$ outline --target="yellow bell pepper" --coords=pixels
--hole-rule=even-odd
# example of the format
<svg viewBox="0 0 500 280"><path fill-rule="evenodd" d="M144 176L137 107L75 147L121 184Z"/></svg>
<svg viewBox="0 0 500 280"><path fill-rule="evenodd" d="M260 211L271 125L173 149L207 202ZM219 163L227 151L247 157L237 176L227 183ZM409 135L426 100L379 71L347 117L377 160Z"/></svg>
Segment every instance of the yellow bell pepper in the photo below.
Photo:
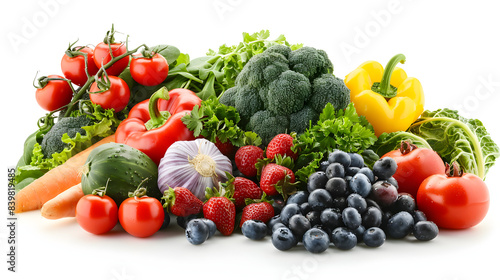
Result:
<svg viewBox="0 0 500 280"><path fill-rule="evenodd" d="M421 84L418 80L412 77L408 78L404 70L395 66L399 63L404 63L406 58L403 54L398 54L391 59L384 70L383 66L379 63L375 61L368 61L362 64L356 69L346 76L345 81L346 86L350 89L351 102L353 102L358 114L366 117L369 122L373 125L376 135L379 136L384 132L404 131L420 116L424 109L424 96Z"/></svg>

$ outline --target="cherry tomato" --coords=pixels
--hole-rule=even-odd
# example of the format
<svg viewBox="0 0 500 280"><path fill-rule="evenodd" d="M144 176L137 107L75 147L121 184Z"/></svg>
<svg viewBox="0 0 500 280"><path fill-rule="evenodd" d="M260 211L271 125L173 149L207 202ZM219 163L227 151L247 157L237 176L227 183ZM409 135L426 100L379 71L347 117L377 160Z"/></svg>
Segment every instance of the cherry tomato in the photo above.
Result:
<svg viewBox="0 0 500 280"><path fill-rule="evenodd" d="M442 228L455 229L463 229L473 227L483 220L488 211L489 205L489 192L487 187L483 180L476 175L468 173L450 176L448 172L448 175L440 174L432 175L422 182L417 194L416 198L418 209L424 212L429 220L433 221L437 225Z"/></svg>
<svg viewBox="0 0 500 280"><path fill-rule="evenodd" d="M100 196L98 195L90 194L84 196L78 201L76 209L76 217L77 221L82 228L87 231L94 234L103 234L109 231L117 224L118 218L118 208L115 202L107 195Z"/></svg>
<svg viewBox="0 0 500 280"><path fill-rule="evenodd" d="M63 73L66 78L70 80L75 84L79 86L83 86L88 80L87 74L85 71L85 59L83 55L79 55L72 57L68 56L66 53L62 58L61 63L61 68ZM94 52L92 48L86 47L77 47L73 49L76 51L82 52L87 54L87 66L88 74L91 76L95 75L98 71L98 67L96 65L94 61Z"/></svg>
<svg viewBox="0 0 500 280"><path fill-rule="evenodd" d="M405 192L410 194L415 198L418 190L418 189L422 182L428 177L435 174L445 174L445 164L439 155L433 150L425 148L420 148L408 142L403 142L400 149L389 152L382 156L382 158L386 157L390 157L394 159L398 165L396 172L393 176L397 181L399 186L398 192Z"/></svg>
<svg viewBox="0 0 500 280"><path fill-rule="evenodd" d="M109 48L111 45L111 49L113 57L117 57L127 52L126 46L122 43L113 43L109 45L102 42L95 47L94 54L94 61L97 67L100 68L104 65L111 61L111 57ZM129 60L129 56L126 56L113 64L113 65L106 69L107 75L117 76L128 66Z"/></svg>
<svg viewBox="0 0 500 280"><path fill-rule="evenodd" d="M109 88L105 89L106 88L101 89L97 82L93 83L90 88L90 100L95 104L99 105L105 109L109 109L113 108L117 112L123 110L127 105L129 101L130 97L130 90L126 82L122 79L118 77L114 76L108 76L110 83ZM104 82L107 81L107 77L101 77L100 81ZM104 92L96 93L91 93L100 91L105 90Z"/></svg>
<svg viewBox="0 0 500 280"><path fill-rule="evenodd" d="M132 57L130 65L130 70L132 78L140 84L146 86L154 86L159 84L165 80L168 74L169 68L167 61L161 54L155 53L152 58L142 57L143 56Z"/></svg>
<svg viewBox="0 0 500 280"><path fill-rule="evenodd" d="M52 111L60 108L66 105L71 101L73 94L72 89L67 80L49 80L43 87L36 90L36 99L39 105L44 109L48 111ZM64 79L64 77L56 75L50 75L46 78L55 78ZM45 77L40 80L42 84Z"/></svg>
<svg viewBox="0 0 500 280"><path fill-rule="evenodd" d="M164 222L164 210L162 205L158 199L151 197L144 196L142 197L131 197L125 200L120 206L118 212L119 221L123 228L130 234L136 237L149 237L158 231L162 226Z"/></svg>

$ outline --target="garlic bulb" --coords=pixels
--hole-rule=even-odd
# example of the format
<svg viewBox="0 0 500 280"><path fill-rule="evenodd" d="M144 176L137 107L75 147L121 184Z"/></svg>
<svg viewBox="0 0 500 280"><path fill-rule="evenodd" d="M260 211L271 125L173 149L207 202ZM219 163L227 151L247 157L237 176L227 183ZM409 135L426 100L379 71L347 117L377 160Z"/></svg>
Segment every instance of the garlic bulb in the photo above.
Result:
<svg viewBox="0 0 500 280"><path fill-rule="evenodd" d="M215 145L215 144L205 139L198 139L190 141L180 141L176 142L169 147L160 162L158 170L158 185L162 193L169 188L180 187L184 187L188 189L197 197L204 202L205 199L205 189L208 187L218 186L218 183L227 181L226 171L232 174L232 165L230 159L222 154Z"/></svg>

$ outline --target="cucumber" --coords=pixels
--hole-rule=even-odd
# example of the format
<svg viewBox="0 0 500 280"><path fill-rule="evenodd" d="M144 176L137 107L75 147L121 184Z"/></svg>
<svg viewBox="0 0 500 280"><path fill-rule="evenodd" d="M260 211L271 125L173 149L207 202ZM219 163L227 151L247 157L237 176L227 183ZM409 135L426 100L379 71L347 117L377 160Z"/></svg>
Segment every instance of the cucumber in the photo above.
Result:
<svg viewBox="0 0 500 280"><path fill-rule="evenodd" d="M129 192L134 192L141 182L145 181L141 186L147 189L146 195L152 197L156 198L161 201L162 196L157 184L158 170L157 166L147 155L140 151L125 144L112 143L108 143L95 148L89 155L83 168L81 185L84 194L91 194L95 189L107 186L106 190L106 194L114 200L118 207L128 196Z"/></svg>

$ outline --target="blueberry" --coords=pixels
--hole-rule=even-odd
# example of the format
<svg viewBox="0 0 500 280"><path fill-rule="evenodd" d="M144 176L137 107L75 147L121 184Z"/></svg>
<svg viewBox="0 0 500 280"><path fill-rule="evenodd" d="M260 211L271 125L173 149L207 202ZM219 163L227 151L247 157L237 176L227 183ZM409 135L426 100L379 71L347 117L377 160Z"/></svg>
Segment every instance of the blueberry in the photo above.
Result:
<svg viewBox="0 0 500 280"><path fill-rule="evenodd" d="M305 233L303 237L303 243L306 250L312 253L319 253L323 252L328 249L330 241L329 238L328 234L324 231L318 228L312 228L305 232Z"/></svg>
<svg viewBox="0 0 500 280"><path fill-rule="evenodd" d="M305 202L299 205L299 206L302 214L305 215L313 210L311 206L310 206L308 202Z"/></svg>
<svg viewBox="0 0 500 280"><path fill-rule="evenodd" d="M355 208L360 214L363 214L367 209L367 203L365 199L358 194L357 193L353 193L348 196L346 200L348 205L346 206Z"/></svg>
<svg viewBox="0 0 500 280"><path fill-rule="evenodd" d="M342 227L338 227L332 231L332 235L331 236L333 244L338 248L342 250L347 250L351 249L355 247L357 243L357 238L355 234L347 229Z"/></svg>
<svg viewBox="0 0 500 280"><path fill-rule="evenodd" d="M212 220L204 218L200 218L200 220L201 220L207 225L209 229L209 233L208 238L210 238L215 234L217 229L216 226L216 225Z"/></svg>
<svg viewBox="0 0 500 280"><path fill-rule="evenodd" d="M415 224L419 222L420 221L427 221L427 217L426 217L425 213L419 210L415 210L412 214L413 218L414 218L414 222Z"/></svg>
<svg viewBox="0 0 500 280"><path fill-rule="evenodd" d="M371 183L374 183L375 181L375 175L374 175L372 170L371 169L367 167L365 167L361 168L358 172L359 173L365 174L367 176Z"/></svg>
<svg viewBox="0 0 500 280"><path fill-rule="evenodd" d="M405 211L411 213L413 213L416 208L416 203L414 199L410 194L402 193L403 194L399 194L397 198L391 206L392 213L396 213L401 211Z"/></svg>
<svg viewBox="0 0 500 280"><path fill-rule="evenodd" d="M321 212L320 217L321 224L325 227L331 230L335 229L335 228L343 226L342 217L341 213L332 208L327 208Z"/></svg>
<svg viewBox="0 0 500 280"><path fill-rule="evenodd" d="M271 236L273 232L280 228L287 228L287 226L280 222L275 224L274 224L271 230Z"/></svg>
<svg viewBox="0 0 500 280"><path fill-rule="evenodd" d="M413 234L417 240L424 241L429 241L437 237L439 230L437 226L434 222L430 221L419 221L414 225Z"/></svg>
<svg viewBox="0 0 500 280"><path fill-rule="evenodd" d="M185 217L178 216L176 220L177 223L181 228L186 229L187 223L191 220L197 218L198 218L198 216L193 214Z"/></svg>
<svg viewBox="0 0 500 280"><path fill-rule="evenodd" d="M259 220L248 220L243 223L243 224L241 228L242 232L243 235L248 238L254 240L260 240L264 238L266 236L267 232L267 228L266 224Z"/></svg>
<svg viewBox="0 0 500 280"><path fill-rule="evenodd" d="M366 230L363 235L363 241L367 246L372 247L380 247L385 242L386 236L383 230L377 227L371 227Z"/></svg>
<svg viewBox="0 0 500 280"><path fill-rule="evenodd" d="M377 202L370 198L365 198L368 207L372 206L377 208L382 211L382 208L381 207Z"/></svg>
<svg viewBox="0 0 500 280"><path fill-rule="evenodd" d="M353 176L359 172L360 168L358 167L348 167L345 171L345 175L348 176Z"/></svg>
<svg viewBox="0 0 500 280"><path fill-rule="evenodd" d="M368 207L366 212L362 214L362 225L366 228L374 227L378 227L381 225L382 221L382 214L381 210L373 206L369 206L371 207Z"/></svg>
<svg viewBox="0 0 500 280"><path fill-rule="evenodd" d="M414 226L414 222L413 218L409 212L402 211L397 213L390 217L387 223L386 229L387 233L390 237L398 239L403 238L410 234Z"/></svg>
<svg viewBox="0 0 500 280"><path fill-rule="evenodd" d="M327 159L326 161L321 161L320 164L319 170L325 172L330 163Z"/></svg>
<svg viewBox="0 0 500 280"><path fill-rule="evenodd" d="M397 164L395 160L389 157L385 157L378 160L374 163L373 168L373 172L376 177L380 180L386 180L393 176L395 173L397 168Z"/></svg>
<svg viewBox="0 0 500 280"><path fill-rule="evenodd" d="M361 224L358 228L354 229L347 229L349 230L355 234L357 238L357 242L362 242L363 238L363 235L365 231L365 227L362 225Z"/></svg>
<svg viewBox="0 0 500 280"><path fill-rule="evenodd" d="M296 204L287 204L282 210L280 214L281 220L281 221L284 225L288 225L288 222L289 220L293 215L301 213L300 207Z"/></svg>
<svg viewBox="0 0 500 280"><path fill-rule="evenodd" d="M298 241L296 237L293 234L291 230L285 227L283 227L276 229L273 233L271 238L272 242L272 243L278 250L285 251L290 249L297 245Z"/></svg>
<svg viewBox="0 0 500 280"><path fill-rule="evenodd" d="M285 202L280 198L273 198L273 202L272 205L274 210L274 214L277 215L280 213L283 208L285 204Z"/></svg>
<svg viewBox="0 0 500 280"><path fill-rule="evenodd" d="M350 164L351 167L355 167L362 168L364 165L364 161L363 157L359 154L355 153L349 153L350 159L351 159Z"/></svg>
<svg viewBox="0 0 500 280"><path fill-rule="evenodd" d="M397 180L393 177L388 178L390 179L384 180L392 184L396 187L397 190L399 187Z"/></svg>
<svg viewBox="0 0 500 280"><path fill-rule="evenodd" d="M329 178L331 178L335 177L344 178L346 174L345 171L346 168L341 164L336 162L335 163L331 163L326 170L325 173L329 180Z"/></svg>
<svg viewBox="0 0 500 280"><path fill-rule="evenodd" d="M170 223L171 219L169 214L166 207L165 209L164 207L164 220L162 225L160 229L160 230L163 229L167 228Z"/></svg>
<svg viewBox="0 0 500 280"><path fill-rule="evenodd" d="M376 181L372 186L370 197L381 206L383 207L387 207L394 203L398 197L398 192L394 185L388 182L382 181Z"/></svg>
<svg viewBox="0 0 500 280"><path fill-rule="evenodd" d="M333 199L333 201L332 208L336 208L342 210L347 207L347 202L345 197L337 197Z"/></svg>
<svg viewBox="0 0 500 280"><path fill-rule="evenodd" d="M311 206L313 210L321 211L326 208L334 206L333 205L333 200L329 192L324 189L317 189L310 193L308 200L309 205Z"/></svg>
<svg viewBox="0 0 500 280"><path fill-rule="evenodd" d="M348 153L341 151L337 150L329 154L328 159L329 162L332 163L338 163L342 164L345 168L349 167L351 164L351 158Z"/></svg>
<svg viewBox="0 0 500 280"><path fill-rule="evenodd" d="M355 208L351 207L346 207L342 212L342 220L345 225L350 229L354 229L358 228L361 224L362 223L362 219L360 214Z"/></svg>
<svg viewBox="0 0 500 280"><path fill-rule="evenodd" d="M325 186L325 189L330 193L332 197L337 197L346 195L347 191L347 185L346 181L342 178L335 177L328 180Z"/></svg>
<svg viewBox="0 0 500 280"><path fill-rule="evenodd" d="M359 173L352 177L352 178L349 182L349 187L352 192L357 193L363 197L367 197L370 193L372 186L372 185L369 179L366 175L362 173Z"/></svg>
<svg viewBox="0 0 500 280"><path fill-rule="evenodd" d="M328 181L328 177L326 176L325 172L321 171L318 171L313 173L308 177L307 182L307 189L310 193L316 189L324 189L325 187L326 182Z"/></svg>
<svg viewBox="0 0 500 280"><path fill-rule="evenodd" d="M203 243L208 239L209 233L209 229L206 223L204 222L200 219L191 219L187 224L185 232L187 239L190 243L194 245L198 245Z"/></svg>
<svg viewBox="0 0 500 280"><path fill-rule="evenodd" d="M288 198L286 204L290 204L294 203L300 205L303 203L307 202L308 200L309 193L305 191L297 191Z"/></svg>
<svg viewBox="0 0 500 280"><path fill-rule="evenodd" d="M302 238L305 232L311 228L311 225L309 221L306 217L301 214L296 214L289 219L289 224L288 226L294 235L298 240L302 240Z"/></svg>
<svg viewBox="0 0 500 280"><path fill-rule="evenodd" d="M316 226L317 225L322 223L320 216L322 212L318 211L311 211L307 213L306 213L305 217L308 219L312 227Z"/></svg>
<svg viewBox="0 0 500 280"><path fill-rule="evenodd" d="M267 224L268 232L269 235L273 234L272 233L272 229L275 224L280 223L281 223L281 219L280 215L276 215L270 219Z"/></svg>

